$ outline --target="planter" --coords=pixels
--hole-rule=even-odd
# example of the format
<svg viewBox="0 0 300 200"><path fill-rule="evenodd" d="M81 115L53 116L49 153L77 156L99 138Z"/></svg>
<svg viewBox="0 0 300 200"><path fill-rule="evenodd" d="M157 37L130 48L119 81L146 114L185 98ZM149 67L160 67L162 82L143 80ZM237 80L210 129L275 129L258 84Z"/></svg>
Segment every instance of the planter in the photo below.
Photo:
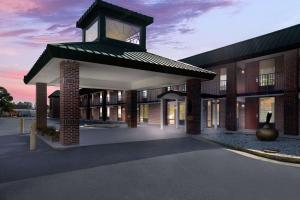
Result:
<svg viewBox="0 0 300 200"><path fill-rule="evenodd" d="M278 138L279 134L278 130L275 129L270 127L267 123L264 127L258 130L257 129L256 135L259 140L264 141L274 141Z"/></svg>

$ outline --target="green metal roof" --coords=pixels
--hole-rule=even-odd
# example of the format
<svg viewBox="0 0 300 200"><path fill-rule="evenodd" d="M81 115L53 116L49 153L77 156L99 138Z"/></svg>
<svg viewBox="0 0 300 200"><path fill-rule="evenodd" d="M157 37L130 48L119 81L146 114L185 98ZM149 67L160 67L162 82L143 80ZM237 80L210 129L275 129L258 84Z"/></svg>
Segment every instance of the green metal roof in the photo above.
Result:
<svg viewBox="0 0 300 200"><path fill-rule="evenodd" d="M296 48L300 47L300 24L287 28L274 32L258 37L217 49L186 58L181 60L181 61L204 68L205 68L221 64L224 64L252 58L266 55Z"/></svg>
<svg viewBox="0 0 300 200"><path fill-rule="evenodd" d="M215 78L215 73L195 66L178 61L176 61L160 56L144 51L131 48L126 48L94 42L79 42L77 43L49 44L46 49L29 72L24 78L25 84L29 83L32 78L37 75L40 70L53 58L58 58L79 61L94 63L111 65L134 69L164 73L187 76L197 78L201 78L209 80Z"/></svg>
<svg viewBox="0 0 300 200"><path fill-rule="evenodd" d="M47 97L49 98L56 98L60 97L60 90L57 90L55 91L51 94Z"/></svg>
<svg viewBox="0 0 300 200"><path fill-rule="evenodd" d="M125 18L129 18L133 19L138 22L142 23L147 26L153 23L153 18L127 9L121 7L116 5L111 4L107 2L100 0L95 0L94 2L89 8L78 21L77 23L77 27L79 28L83 28L90 24L88 24L92 18L93 18L101 12L110 13L116 16L117 15L120 17Z"/></svg>

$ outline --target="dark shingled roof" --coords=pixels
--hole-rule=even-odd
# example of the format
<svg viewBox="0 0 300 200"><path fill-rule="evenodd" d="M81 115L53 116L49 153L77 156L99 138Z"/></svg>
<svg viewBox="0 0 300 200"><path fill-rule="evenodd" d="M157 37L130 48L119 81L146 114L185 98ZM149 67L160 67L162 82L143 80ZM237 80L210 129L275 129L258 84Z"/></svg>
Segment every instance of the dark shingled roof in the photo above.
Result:
<svg viewBox="0 0 300 200"><path fill-rule="evenodd" d="M57 90L55 91L51 94L47 97L49 98L56 98L60 97L60 90Z"/></svg>
<svg viewBox="0 0 300 200"><path fill-rule="evenodd" d="M224 64L252 58L262 56L292 49L300 47L300 24L294 26L280 30L261 36L241 42L237 43L200 54L183 59L181 61L200 67L205 68L221 64Z"/></svg>
<svg viewBox="0 0 300 200"><path fill-rule="evenodd" d="M187 76L210 80L215 77L215 73L195 66L178 61L176 61L144 51L130 48L121 48L117 46L102 44L98 42L79 42L77 43L49 44L46 49L35 64L28 74L24 77L24 81L26 84L30 82L30 80L36 76L41 69L53 58L67 59L86 62L111 65L127 68L143 70L164 73Z"/></svg>
<svg viewBox="0 0 300 200"><path fill-rule="evenodd" d="M127 9L121 7L116 5L111 4L107 2L100 0L95 0L94 2L83 15L77 22L77 27L79 28L83 28L83 27L88 25L87 23L90 19L91 16L96 13L100 11L100 10L105 11L110 11L110 12L115 14L122 15L123 18L133 18L141 22L145 25L149 25L153 23L153 18Z"/></svg>

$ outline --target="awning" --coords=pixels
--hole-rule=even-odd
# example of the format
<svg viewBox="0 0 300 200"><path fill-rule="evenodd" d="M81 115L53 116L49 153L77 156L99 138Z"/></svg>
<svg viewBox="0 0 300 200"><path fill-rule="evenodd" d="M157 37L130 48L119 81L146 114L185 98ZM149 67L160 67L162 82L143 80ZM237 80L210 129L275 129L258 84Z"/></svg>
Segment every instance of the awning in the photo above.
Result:
<svg viewBox="0 0 300 200"><path fill-rule="evenodd" d="M49 45L29 72L24 78L25 84L47 83L47 85L55 86L59 86L60 82L60 62L63 60L70 60L80 62L80 88L122 89L127 90L145 88L152 88L180 84L191 78L198 78L204 80L210 80L215 77L215 73L192 65L162 57L145 51L127 48L121 48L117 46L109 45L96 42L81 42L77 43L53 44Z"/></svg>

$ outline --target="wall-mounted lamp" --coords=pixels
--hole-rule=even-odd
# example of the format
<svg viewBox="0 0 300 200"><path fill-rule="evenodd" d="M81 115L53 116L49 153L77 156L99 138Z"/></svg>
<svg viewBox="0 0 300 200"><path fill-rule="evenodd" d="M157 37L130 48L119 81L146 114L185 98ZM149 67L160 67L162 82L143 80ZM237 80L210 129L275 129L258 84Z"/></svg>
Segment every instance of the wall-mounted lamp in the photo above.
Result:
<svg viewBox="0 0 300 200"><path fill-rule="evenodd" d="M243 68L241 71L241 74L245 74L245 70Z"/></svg>

